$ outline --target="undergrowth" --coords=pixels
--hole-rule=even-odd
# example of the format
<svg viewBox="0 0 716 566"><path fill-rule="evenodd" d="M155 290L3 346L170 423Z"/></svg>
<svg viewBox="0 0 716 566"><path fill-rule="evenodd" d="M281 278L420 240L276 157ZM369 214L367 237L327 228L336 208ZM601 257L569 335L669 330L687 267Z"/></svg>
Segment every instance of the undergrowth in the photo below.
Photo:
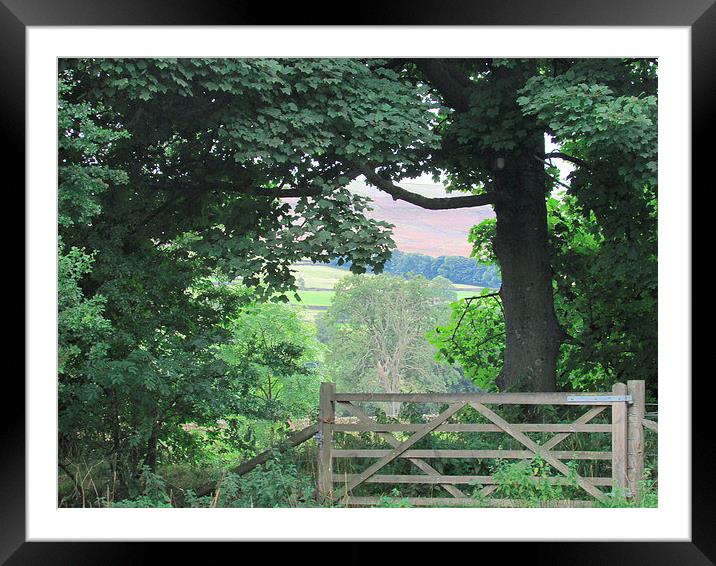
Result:
<svg viewBox="0 0 716 566"><path fill-rule="evenodd" d="M195 463L163 463L154 472L145 466L138 480L138 491L132 494L116 494L110 467L107 462L90 460L65 466L60 475L58 505L84 507L297 507L342 506L339 502L331 504L319 503L316 491L317 445L313 439L283 454L276 451L268 461L242 477L226 470L259 451L255 443L248 444L246 433L229 435L225 430L221 435L206 435L205 458ZM656 454L657 435L647 431L645 439L645 473L638 497L628 498L608 487L600 488L606 496L605 501L594 501L576 482L577 474L586 477L610 477L610 461L562 460L570 471L566 476L541 458L511 460L487 459L428 459L429 464L442 475L492 476L495 484L458 486L476 507L490 507L496 498L508 506L531 507L549 506L556 501L592 501L595 507L606 508L631 507L656 507L658 503L658 462ZM412 449L524 450L524 446L503 433L460 433L439 432L427 434ZM353 496L376 496L378 508L408 508L413 497L452 497L441 486L432 484L406 484L390 489L384 484L363 484L354 489ZM554 450L595 451L611 451L610 434L577 434L565 438ZM374 433L335 433L335 447L346 449L372 448L389 449L393 446ZM376 460L336 458L333 471L338 474L356 474ZM407 458L398 458L380 470L381 474L410 475L420 473ZM541 414L530 414L530 422L573 422L575 414L546 411ZM501 415L512 423L525 418L515 407L500 407ZM423 411L401 412L401 422L425 422ZM453 422L485 422L481 415L465 410ZM209 496L196 497L199 488L211 479L217 487ZM534 442L543 443L555 433L527 433ZM404 441L412 433L392 433L396 440ZM374 416L381 422L392 421L378 410ZM592 423L609 422L606 411ZM345 484L335 483L336 494L339 499ZM226 457L231 454L236 458L232 462Z"/></svg>

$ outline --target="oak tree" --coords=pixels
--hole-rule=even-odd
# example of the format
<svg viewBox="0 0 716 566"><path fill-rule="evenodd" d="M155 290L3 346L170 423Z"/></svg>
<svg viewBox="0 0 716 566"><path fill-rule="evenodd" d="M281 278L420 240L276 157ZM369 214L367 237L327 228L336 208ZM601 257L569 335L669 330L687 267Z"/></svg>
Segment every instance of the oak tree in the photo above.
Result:
<svg viewBox="0 0 716 566"><path fill-rule="evenodd" d="M559 347L567 337L554 308L555 268L551 255L546 201L556 182L546 160L560 158L576 166L568 186L586 214L594 214L604 235L616 252L644 266L647 279L651 271L647 260L655 253L653 196L656 188L656 62L624 59L456 59L376 60L338 59L103 59L61 61L61 73L74 83L74 102L101 102L112 108L111 124L129 132L130 138L115 141L110 165L125 170L129 182L103 195L104 216L96 221L119 233L125 250L146 241L161 247L182 237L187 249L266 293L292 291L296 282L289 265L299 259L351 261L354 272L383 265L392 249L389 226L366 217L368 202L345 189L350 180L359 176L396 198L430 210L492 205L497 216L492 244L501 271L505 329L504 364L497 382L502 389L553 390ZM399 182L424 173L443 175L453 196L432 199L403 189ZM545 133L561 146L559 152L545 152ZM292 207L286 198L299 199Z"/></svg>

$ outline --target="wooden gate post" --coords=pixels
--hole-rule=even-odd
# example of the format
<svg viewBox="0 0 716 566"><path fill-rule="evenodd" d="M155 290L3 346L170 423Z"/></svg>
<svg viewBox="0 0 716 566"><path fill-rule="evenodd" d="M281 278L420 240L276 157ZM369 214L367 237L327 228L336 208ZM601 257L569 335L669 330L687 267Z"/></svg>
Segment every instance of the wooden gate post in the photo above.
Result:
<svg viewBox="0 0 716 566"><path fill-rule="evenodd" d="M333 426L335 418L335 383L323 382L320 386L319 425L318 482L319 499L322 501L331 501L333 498L333 479L332 456L333 434Z"/></svg>
<svg viewBox="0 0 716 566"><path fill-rule="evenodd" d="M616 402L612 402L612 469L613 493L623 493L628 489L627 470L627 405L626 401ZM613 395L624 396L627 394L627 386L623 383L618 383L613 386L612 391Z"/></svg>
<svg viewBox="0 0 716 566"><path fill-rule="evenodd" d="M644 461L644 434L643 421L645 410L645 380L631 380L627 382L628 393L633 398L628 410L628 430L627 434L628 456L628 466L627 471L629 492L631 497L635 498L639 497L643 479Z"/></svg>

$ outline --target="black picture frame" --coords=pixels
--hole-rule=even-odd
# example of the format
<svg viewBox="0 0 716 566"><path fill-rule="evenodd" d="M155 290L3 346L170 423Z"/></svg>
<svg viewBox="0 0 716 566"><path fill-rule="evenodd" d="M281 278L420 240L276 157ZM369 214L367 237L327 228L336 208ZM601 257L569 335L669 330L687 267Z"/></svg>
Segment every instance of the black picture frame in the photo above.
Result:
<svg viewBox="0 0 716 566"><path fill-rule="evenodd" d="M4 151L5 170L25 171L17 166L25 161L25 35L27 26L110 25L319 25L451 25L690 26L692 41L692 179L702 178L714 184L706 175L712 159L708 134L714 127L716 92L716 7L713 0L604 0L600 2L512 0L458 1L440 5L424 0L380 2L366 1L341 14L335 3L283 4L280 9L268 3L223 2L219 0L116 0L107 3L96 0L0 0L0 54L2 77L0 113L3 135L12 141ZM507 555L510 562L588 565L594 564L703 565L716 563L716 481L711 463L715 452L709 419L708 373L691 377L692 397L692 536L690 542L528 542L511 544ZM0 444L0 562L10 565L39 564L126 564L148 560L147 547L158 543L25 542L25 439L24 386L19 379L5 379L5 397L21 410L12 420L5 412L3 440ZM160 545L164 563L172 561L177 550L186 556L186 545ZM685 198L692 189L684 187ZM682 376L685 384L691 376Z"/></svg>

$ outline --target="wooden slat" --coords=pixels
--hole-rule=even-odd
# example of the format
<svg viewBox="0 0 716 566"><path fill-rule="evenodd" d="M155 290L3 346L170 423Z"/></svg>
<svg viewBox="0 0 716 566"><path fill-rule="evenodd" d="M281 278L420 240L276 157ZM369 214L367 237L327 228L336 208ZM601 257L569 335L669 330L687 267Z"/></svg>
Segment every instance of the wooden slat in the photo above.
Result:
<svg viewBox="0 0 716 566"><path fill-rule="evenodd" d="M406 501L414 506L453 507L524 507L524 501L509 499L492 499L478 500L470 498L452 498L410 497L408 498L386 498L390 501ZM573 508L585 508L594 507L594 501L574 500L553 500L544 502L539 506L544 507ZM351 496L341 501L348 506L360 506L364 507L377 505L383 501L380 497L355 497Z"/></svg>
<svg viewBox="0 0 716 566"><path fill-rule="evenodd" d="M658 423L655 421L648 419L642 419L642 422L643 426L653 431L658 433Z"/></svg>
<svg viewBox="0 0 716 566"><path fill-rule="evenodd" d="M581 416L575 421L575 425L583 426L606 409L606 406L599 406L591 409ZM542 445L544 449L550 450L558 444L570 436L571 433L564 433L557 435ZM608 432L611 432L611 425L591 425L594 426L605 426L608 428Z"/></svg>
<svg viewBox="0 0 716 566"><path fill-rule="evenodd" d="M627 404L624 402L612 404L612 476L614 480L614 492L626 490L628 486L627 477ZM613 386L613 395L626 395L627 389L625 383L618 383Z"/></svg>
<svg viewBox="0 0 716 566"><path fill-rule="evenodd" d="M363 481L367 483L408 484L472 484L493 485L497 483L495 479L491 476L447 475L402 475L376 474ZM534 478L537 483L546 483L554 485L571 485L569 479L565 477L543 478L538 477ZM612 485L612 477L585 477L584 479L594 485L608 486ZM357 474L333 474L333 481L339 483L348 483L357 477Z"/></svg>
<svg viewBox="0 0 716 566"><path fill-rule="evenodd" d="M352 415L359 419L363 423L372 422L372 419L357 407L349 403L343 405L346 410ZM410 462L429 475L439 475L439 472L427 463L422 460L415 458L409 458ZM387 432L382 432L377 435L392 446L397 447L401 442L394 436ZM441 486L454 497L465 497L466 495L458 488L453 485L445 484Z"/></svg>
<svg viewBox="0 0 716 566"><path fill-rule="evenodd" d="M552 392L548 393L422 393L416 394L394 393L336 393L334 401L341 402L406 402L429 403L442 403L475 402L487 404L546 404L569 405L611 405L611 402L597 401L585 401L581 402L567 401L567 397L582 396L588 396L611 395L611 393L587 393L583 392L571 393Z"/></svg>
<svg viewBox="0 0 716 566"><path fill-rule="evenodd" d="M514 425L516 429L522 432L554 432L565 433L565 439L569 434L578 432L589 433L610 433L612 429L610 424L585 424L574 423L540 424L518 424ZM333 428L334 432L408 432L420 430L425 424L419 423L377 423L371 419L371 423L351 423L335 424ZM495 424L457 424L445 423L436 428L433 432L505 432ZM597 412L601 412L606 407L596 407Z"/></svg>
<svg viewBox="0 0 716 566"><path fill-rule="evenodd" d="M509 434L524 445L530 450L539 455L546 461L559 471L566 475L570 475L571 470L555 456L549 451L534 442L524 434L514 429L511 424L482 404L474 402L470 405L490 420L501 427ZM577 474L576 479L577 484L590 494L600 501L607 499L603 493Z"/></svg>
<svg viewBox="0 0 716 566"><path fill-rule="evenodd" d="M366 479L399 456L402 453L417 442L442 423L451 417L464 407L465 403L460 403L451 406L437 417L425 425L421 431L416 432L409 438L397 446L388 454L362 472L353 480L346 485L346 491L349 492Z"/></svg>
<svg viewBox="0 0 716 566"><path fill-rule="evenodd" d="M530 459L534 457L534 453L529 450L471 450L449 449L415 449L405 451L399 458L470 458L493 459L499 458L508 459ZM556 458L570 460L611 460L612 454L608 451L550 451ZM392 451L385 449L334 449L332 453L334 458L382 458Z"/></svg>

